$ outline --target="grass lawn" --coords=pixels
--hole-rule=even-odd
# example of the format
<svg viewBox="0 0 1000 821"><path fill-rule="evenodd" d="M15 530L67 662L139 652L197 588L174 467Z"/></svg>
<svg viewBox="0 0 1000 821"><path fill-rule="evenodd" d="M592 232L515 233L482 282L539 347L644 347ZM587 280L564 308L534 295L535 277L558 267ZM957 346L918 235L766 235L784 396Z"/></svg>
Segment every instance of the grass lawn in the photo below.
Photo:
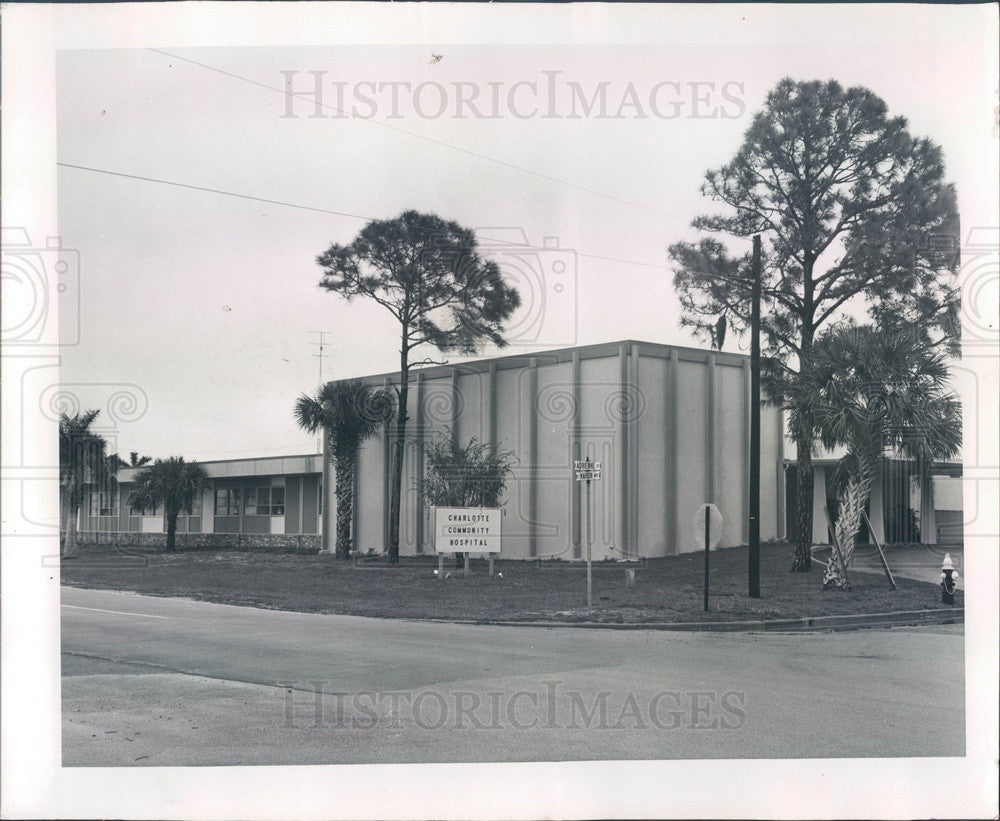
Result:
<svg viewBox="0 0 1000 821"><path fill-rule="evenodd" d="M322 554L194 550L169 553L82 548L80 558L62 561L61 583L72 586L109 589L285 610L384 617L513 620L586 620L585 565L560 562L496 561L495 566L504 578L489 578L485 560L473 560L471 577L465 578L451 559L445 564L452 577L441 581L434 576L435 557L404 557L398 567L375 564L355 566ZM820 565L808 574L788 574L793 548L786 544L762 545L761 599L747 597L747 551L745 547L712 551L710 613L702 612L703 554L697 553L636 563L636 587L627 590L623 564L594 563L594 621L616 622L753 620L942 608L938 586L897 578L899 590L892 590L883 575L851 571L852 592L822 591ZM956 605L963 605L962 592L957 592Z"/></svg>

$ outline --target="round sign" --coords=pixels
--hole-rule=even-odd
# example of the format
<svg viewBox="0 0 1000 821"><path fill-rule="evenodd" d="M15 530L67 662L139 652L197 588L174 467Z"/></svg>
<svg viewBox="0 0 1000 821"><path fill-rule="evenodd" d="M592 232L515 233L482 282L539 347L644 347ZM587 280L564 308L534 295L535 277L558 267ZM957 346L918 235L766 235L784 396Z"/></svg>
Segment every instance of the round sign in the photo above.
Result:
<svg viewBox="0 0 1000 821"><path fill-rule="evenodd" d="M722 535L723 519L721 512L715 504L709 503L699 505L694 522L694 532L697 544L700 549L705 550L705 509L709 510L709 549L713 549L718 546Z"/></svg>

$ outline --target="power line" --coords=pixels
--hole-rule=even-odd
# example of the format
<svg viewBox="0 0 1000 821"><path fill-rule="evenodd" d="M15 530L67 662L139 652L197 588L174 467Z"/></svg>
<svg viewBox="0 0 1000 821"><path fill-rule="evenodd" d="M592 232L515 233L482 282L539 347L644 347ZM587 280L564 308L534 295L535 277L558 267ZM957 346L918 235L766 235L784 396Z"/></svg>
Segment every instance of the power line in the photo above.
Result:
<svg viewBox="0 0 1000 821"><path fill-rule="evenodd" d="M414 132L371 118L352 118L412 137L517 171L632 207L661 215L669 218L687 222L688 220L651 207L620 198L536 171ZM154 48L148 50L172 59L176 59L225 76L277 93L302 99L304 95L277 87L204 63ZM324 109L328 109L347 116L347 112L336 106L324 104L312 99L313 105Z"/></svg>
<svg viewBox="0 0 1000 821"><path fill-rule="evenodd" d="M284 201L275 200L221 189L162 179L59 161L57 166L124 178L233 197L250 201L339 216L370 222L374 217ZM626 264L663 270L669 270L669 266L615 257L603 256L577 251L577 256L596 260L618 262ZM545 251L552 250L546 247L519 243L511 247ZM479 237L479 239L504 245L511 245L511 243L488 237Z"/></svg>
<svg viewBox="0 0 1000 821"><path fill-rule="evenodd" d="M264 203L329 214L368 221L373 217L337 211L323 208L280 201L208 187L155 178L62 162L57 162L58 166L131 179L234 197Z"/></svg>

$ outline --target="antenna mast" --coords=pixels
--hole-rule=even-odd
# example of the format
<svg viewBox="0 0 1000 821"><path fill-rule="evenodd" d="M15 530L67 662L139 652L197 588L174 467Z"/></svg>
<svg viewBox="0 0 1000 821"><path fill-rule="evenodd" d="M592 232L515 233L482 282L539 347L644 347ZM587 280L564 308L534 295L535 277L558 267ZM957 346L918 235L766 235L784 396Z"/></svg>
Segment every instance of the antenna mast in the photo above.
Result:
<svg viewBox="0 0 1000 821"><path fill-rule="evenodd" d="M311 355L318 358L318 372L320 388L321 390L324 384L324 362L325 352L327 345L325 337L328 334L333 332L329 331L314 331L309 331L309 333L318 335L318 341L309 342L309 345L318 347L318 352ZM317 450L322 452L322 436L317 437Z"/></svg>

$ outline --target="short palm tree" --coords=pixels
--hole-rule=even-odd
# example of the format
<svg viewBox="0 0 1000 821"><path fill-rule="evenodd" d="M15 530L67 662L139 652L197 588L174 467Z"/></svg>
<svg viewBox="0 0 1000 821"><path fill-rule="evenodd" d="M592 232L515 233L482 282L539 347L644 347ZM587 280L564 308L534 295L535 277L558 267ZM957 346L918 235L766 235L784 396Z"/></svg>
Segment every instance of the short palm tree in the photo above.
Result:
<svg viewBox="0 0 1000 821"><path fill-rule="evenodd" d="M205 488L208 478L205 468L197 462L187 462L181 457L171 457L167 459L158 459L140 471L135 477L129 503L133 508L154 509L162 503L167 526L166 550L174 550L177 519L181 513L191 514L194 502Z"/></svg>
<svg viewBox="0 0 1000 821"><path fill-rule="evenodd" d="M115 473L105 452L107 444L103 437L91 430L91 426L99 414L100 410L91 410L73 415L62 414L60 418L59 435L61 510L63 541L61 556L66 559L76 557L77 539L77 521L78 513L85 500L88 487L113 489L115 485Z"/></svg>
<svg viewBox="0 0 1000 821"><path fill-rule="evenodd" d="M336 474L335 492L337 501L335 554L337 558L348 558L352 543L351 528L354 506L354 479L360 445L366 440L376 435L383 425L395 417L395 396L390 390L378 388L358 379L328 383L322 386L315 397L303 394L296 401L295 414L299 426L311 433L325 429L329 432L330 451L329 455Z"/></svg>
<svg viewBox="0 0 1000 821"><path fill-rule="evenodd" d="M956 397L947 390L948 370L945 355L931 344L922 330L913 328L878 329L871 326L844 326L833 329L814 343L812 368L795 382L788 405L794 426L805 408L812 413L820 440L827 448L846 447L848 452L840 465L848 477L838 495L838 517L834 530L834 544L823 582L824 586L848 587L847 571L864 508L884 453L889 450L924 464L935 458L946 458L957 453L961 446L961 409Z"/></svg>

